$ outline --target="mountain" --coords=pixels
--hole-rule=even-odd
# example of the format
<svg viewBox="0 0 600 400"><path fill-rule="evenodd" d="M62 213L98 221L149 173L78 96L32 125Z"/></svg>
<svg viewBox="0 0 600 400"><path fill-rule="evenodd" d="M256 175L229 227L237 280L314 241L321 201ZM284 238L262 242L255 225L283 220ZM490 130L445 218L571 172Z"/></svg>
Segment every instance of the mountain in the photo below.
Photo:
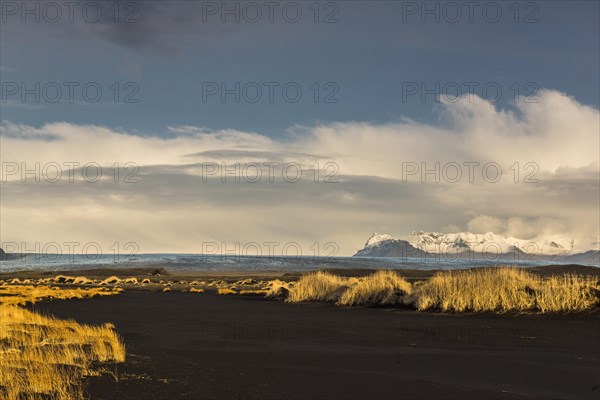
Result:
<svg viewBox="0 0 600 400"><path fill-rule="evenodd" d="M436 255L446 255L449 259L454 257L463 258L497 260L544 261L565 262L585 264L600 264L600 250L591 250L584 253L573 253L574 240L568 238L537 241L506 237L490 232L483 234L476 234L469 232L446 233L415 231L405 239L395 238L391 235L374 233L368 240L363 248L353 256L383 257L418 257L435 259Z"/></svg>
<svg viewBox="0 0 600 400"><path fill-rule="evenodd" d="M488 232L484 234L476 234L469 232L445 233L417 231L412 233L408 238L407 241L417 248L430 253L442 253L450 251L471 251L477 253L495 253L493 254L510 253L519 250L524 253L547 256L564 255L572 254L574 243L572 239L543 240L539 241L520 239L513 237L503 237L492 232Z"/></svg>
<svg viewBox="0 0 600 400"><path fill-rule="evenodd" d="M0 261L4 261L17 259L21 258L21 255L16 254L12 254L6 253L1 247L0 249Z"/></svg>
<svg viewBox="0 0 600 400"><path fill-rule="evenodd" d="M387 234L379 235L381 234L374 233L365 244L364 248L358 251L354 256L359 257L361 256L366 257L419 257L426 256L427 253L413 246L406 240L395 239L391 236Z"/></svg>
<svg viewBox="0 0 600 400"><path fill-rule="evenodd" d="M581 264L596 264L596 265L600 264L600 251L596 250L590 250L583 253L575 254L564 257L564 260L572 263Z"/></svg>

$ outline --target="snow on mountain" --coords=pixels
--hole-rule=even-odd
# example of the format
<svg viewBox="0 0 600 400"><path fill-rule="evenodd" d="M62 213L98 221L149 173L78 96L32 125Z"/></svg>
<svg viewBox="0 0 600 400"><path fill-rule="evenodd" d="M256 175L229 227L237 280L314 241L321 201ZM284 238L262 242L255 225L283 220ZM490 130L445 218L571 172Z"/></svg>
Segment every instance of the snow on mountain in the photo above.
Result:
<svg viewBox="0 0 600 400"><path fill-rule="evenodd" d="M366 243L364 248L358 251L354 256L385 257L419 257L424 256L427 254L421 250L414 247L408 241L394 238L388 234L382 234L374 233Z"/></svg>
<svg viewBox="0 0 600 400"><path fill-rule="evenodd" d="M506 237L490 232L483 234L476 234L469 232L446 233L415 231L405 239L395 238L391 235L374 233L367 241L364 248L358 252L362 255L379 252L384 247L388 248L393 243L399 244L401 242L428 253L440 254L440 253L468 251L479 253L507 253L515 251L538 255L569 255L573 253L573 247L574 243L572 239L558 239L528 240L511 237Z"/></svg>
<svg viewBox="0 0 600 400"><path fill-rule="evenodd" d="M382 234L374 233L368 240L365 245L365 248L376 245L381 242L390 240L394 240L394 239L391 235L387 234Z"/></svg>
<svg viewBox="0 0 600 400"><path fill-rule="evenodd" d="M476 234L469 232L445 233L417 231L411 234L407 239L413 246L422 250L432 253L441 253L446 251L469 250L481 253L505 253L510 252L516 249L529 254L546 255L567 255L572 253L574 243L572 239L558 239L528 240L511 237L506 237L490 232L483 234Z"/></svg>

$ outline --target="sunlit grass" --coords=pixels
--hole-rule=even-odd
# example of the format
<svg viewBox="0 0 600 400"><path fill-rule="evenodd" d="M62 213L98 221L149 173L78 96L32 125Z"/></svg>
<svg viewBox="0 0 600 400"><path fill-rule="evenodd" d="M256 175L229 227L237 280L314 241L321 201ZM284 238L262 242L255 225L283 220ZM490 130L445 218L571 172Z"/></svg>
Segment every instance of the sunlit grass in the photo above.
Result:
<svg viewBox="0 0 600 400"><path fill-rule="evenodd" d="M232 289L228 288L218 288L217 290L217 294L220 295L224 295L237 294L238 292Z"/></svg>
<svg viewBox="0 0 600 400"><path fill-rule="evenodd" d="M268 292L265 295L266 298L285 300L288 297L292 283L284 281L277 279L268 282L264 285L264 289Z"/></svg>
<svg viewBox="0 0 600 400"><path fill-rule="evenodd" d="M597 284L595 278L578 276L571 274L542 278L522 270L511 268L495 268L464 271L449 271L438 274L416 287L410 301L420 310L436 309L442 311L457 312L472 311L476 312L487 311L501 312L534 310L541 312L564 312L581 311L597 305L598 301L596 296Z"/></svg>
<svg viewBox="0 0 600 400"><path fill-rule="evenodd" d="M96 363L121 362L125 361L125 347L115 332L111 323L96 327L40 315L22 308L19 304L33 303L42 299L64 299L93 297L99 295L111 295L120 292L106 288L62 289L57 287L20 285L10 286L0 286L0 398L14 400L43 399L60 400L83 399L82 381L84 377L99 374Z"/></svg>
<svg viewBox="0 0 600 400"><path fill-rule="evenodd" d="M243 289L239 291L240 296L241 295L261 295L265 296L269 292L268 290L258 289Z"/></svg>
<svg viewBox="0 0 600 400"><path fill-rule="evenodd" d="M382 270L363 278L343 292L337 304L348 306L363 305L384 305L401 303L404 296L410 293L412 289L411 284L401 277L396 273L392 271Z"/></svg>
<svg viewBox="0 0 600 400"><path fill-rule="evenodd" d="M598 305L599 284L596 278L567 274L545 278L539 277L521 269L503 267L441 272L426 280L412 285L393 271L380 271L363 278L346 278L323 272L306 274L295 285L286 287L289 292L286 301L291 302L320 301L333 302L345 306L368 305L408 305L420 310L438 310L446 312L508 312L535 311L544 313L551 312L575 312L589 309ZM266 297L275 297L272 289Z"/></svg>
<svg viewBox="0 0 600 400"><path fill-rule="evenodd" d="M317 272L304 275L290 291L287 300L289 302L324 301L334 302L339 300L344 291L354 284L358 282L358 278L345 278L319 271Z"/></svg>
<svg viewBox="0 0 600 400"><path fill-rule="evenodd" d="M111 289L107 288L61 288L57 286L37 285L4 285L0 287L0 304L26 305L28 303L34 303L46 299L77 299L88 298L96 296L100 296L113 295L119 293L123 289L115 288Z"/></svg>

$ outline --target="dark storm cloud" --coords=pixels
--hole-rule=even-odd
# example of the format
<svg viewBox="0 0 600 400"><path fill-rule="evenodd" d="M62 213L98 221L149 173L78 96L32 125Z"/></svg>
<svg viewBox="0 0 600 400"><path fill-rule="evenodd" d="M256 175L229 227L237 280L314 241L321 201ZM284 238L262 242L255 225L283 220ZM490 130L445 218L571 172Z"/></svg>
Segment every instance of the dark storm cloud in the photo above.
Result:
<svg viewBox="0 0 600 400"><path fill-rule="evenodd" d="M101 26L89 26L91 33L122 47L144 51L152 50L162 52L174 52L179 50L193 39L231 31L235 29L235 25L212 23L207 19L203 19L203 2L185 1L140 1L136 2L123 2L120 8L120 16L121 22L116 23L109 18L102 19ZM100 2L103 6L103 13L114 16L113 4Z"/></svg>
<svg viewBox="0 0 600 400"><path fill-rule="evenodd" d="M2 28L7 40L14 34L22 39L28 35L51 34L86 43L89 37L95 37L124 48L145 52L174 53L196 40L235 31L239 24L233 23L222 23L217 19L203 18L203 2L185 1L129 1L115 2L86 0L72 3L68 6L60 2L52 2L59 11L52 9L46 10L45 2L11 2L10 9L3 5ZM28 14L25 7L38 11Z"/></svg>

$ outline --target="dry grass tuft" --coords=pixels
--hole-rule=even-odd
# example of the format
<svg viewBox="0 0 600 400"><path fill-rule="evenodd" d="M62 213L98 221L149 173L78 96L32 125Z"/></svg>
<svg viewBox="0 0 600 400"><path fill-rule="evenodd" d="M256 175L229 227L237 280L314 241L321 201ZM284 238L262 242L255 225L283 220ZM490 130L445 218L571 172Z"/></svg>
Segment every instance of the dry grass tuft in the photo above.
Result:
<svg viewBox="0 0 600 400"><path fill-rule="evenodd" d="M100 285L105 285L116 284L121 283L122 280L116 276L111 276L107 278L100 282Z"/></svg>
<svg viewBox="0 0 600 400"><path fill-rule="evenodd" d="M366 277L344 291L338 302L339 305L349 306L364 305L383 305L398 304L402 303L404 296L411 293L412 289L411 284L392 271L382 270Z"/></svg>
<svg viewBox="0 0 600 400"><path fill-rule="evenodd" d="M204 289L200 289L193 287L191 288L190 288L189 292L192 293L204 293Z"/></svg>
<svg viewBox="0 0 600 400"><path fill-rule="evenodd" d="M57 287L39 286L3 286L0 291L0 399L43 399L62 400L83 399L82 381L84 376L96 375L100 372L92 367L97 363L114 362L123 362L125 358L125 348L111 324L95 327L43 316L22 308L16 305L48 298L63 299L92 297L98 295L107 295L119 293L105 288L75 289L62 289Z"/></svg>
<svg viewBox="0 0 600 400"><path fill-rule="evenodd" d="M291 302L319 301L332 302L337 302L345 290L358 282L358 278L345 278L319 271L317 272L304 275L300 279L289 293L286 301Z"/></svg>
<svg viewBox="0 0 600 400"><path fill-rule="evenodd" d="M450 271L437 274L423 283L416 286L410 301L419 310L437 309L442 311L455 312L473 311L478 312L486 311L501 312L534 310L544 312L561 312L580 311L591 308L598 303L595 278L576 276L568 273L562 277L553 277L546 279L535 276L523 270L512 268L490 268L464 271Z"/></svg>
<svg viewBox="0 0 600 400"><path fill-rule="evenodd" d="M0 304L26 305L28 303L33 303L47 299L77 299L88 298L96 296L114 295L120 292L118 289L111 290L107 288L86 288L62 289L56 286L52 287L40 285L38 286L25 285L13 286L8 285L0 287Z"/></svg>
<svg viewBox="0 0 600 400"><path fill-rule="evenodd" d="M73 284L77 285L88 284L92 284L93 282L93 281L83 276L79 276L75 278L74 277Z"/></svg>
<svg viewBox="0 0 600 400"><path fill-rule="evenodd" d="M70 400L83 398L81 383L84 376L98 374L92 367L92 363L101 362L123 362L125 358L125 347L114 331L114 327L109 324L99 327L84 325L74 322L45 317L13 305L0 305L0 354L2 358L0 365L0 397L7 399L39 399Z"/></svg>
<svg viewBox="0 0 600 400"><path fill-rule="evenodd" d="M543 280L541 286L536 292L536 308L542 312L561 312L582 311L593 307L599 304L600 300L600 283L591 277L584 277L571 274L566 274L561 277L553 277Z"/></svg>
<svg viewBox="0 0 600 400"><path fill-rule="evenodd" d="M232 289L228 288L218 288L217 293L219 295L224 295L237 294L238 292Z"/></svg>
<svg viewBox="0 0 600 400"><path fill-rule="evenodd" d="M258 289L243 289L239 291L240 296L241 295L259 295L266 296L269 292L268 290Z"/></svg>
<svg viewBox="0 0 600 400"><path fill-rule="evenodd" d="M275 279L266 283L265 288L266 291L265 298L282 299L286 299L289 294L291 286L290 283L277 279Z"/></svg>
<svg viewBox="0 0 600 400"><path fill-rule="evenodd" d="M49 280L55 283L73 283L75 279L75 277L69 276L59 275L55 277Z"/></svg>
<svg viewBox="0 0 600 400"><path fill-rule="evenodd" d="M304 276L294 285L279 281L271 281L266 297L285 298L287 302L327 301L346 306L365 305L387 305L402 304L411 305L420 310L438 310L446 312L507 312L536 311L544 313L551 312L575 312L589 309L598 305L600 298L600 285L594 277L584 277L571 274L542 278L521 269L504 267L440 272L426 281L412 285L392 271L380 271L364 278L345 278L322 272L311 273Z"/></svg>

